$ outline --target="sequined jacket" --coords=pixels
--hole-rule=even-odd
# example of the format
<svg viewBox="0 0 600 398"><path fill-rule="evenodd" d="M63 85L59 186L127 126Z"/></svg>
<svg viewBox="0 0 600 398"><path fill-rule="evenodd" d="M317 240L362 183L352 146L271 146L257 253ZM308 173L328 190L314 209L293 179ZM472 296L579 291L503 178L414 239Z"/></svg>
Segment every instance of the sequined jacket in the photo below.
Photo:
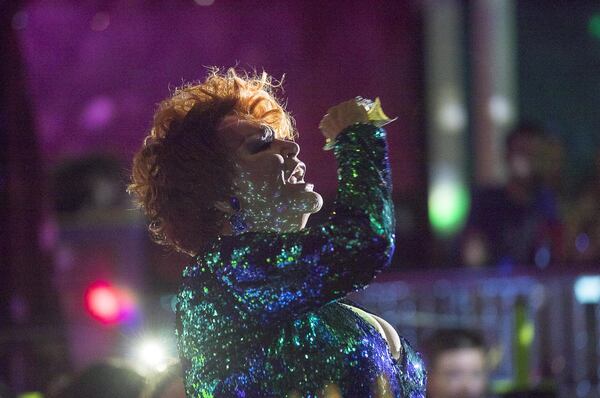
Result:
<svg viewBox="0 0 600 398"><path fill-rule="evenodd" d="M376 329L353 311L340 303L346 294L365 287L378 272L389 265L394 249L394 213L391 192L392 187L385 130L369 124L356 123L337 135L333 148L338 165L338 189L334 206L326 222L294 232L249 232L234 236L221 236L209 244L184 271L182 285L178 296L177 327L178 348L185 374L187 397L334 397L355 398L384 397L424 397L425 371L418 355L403 338L400 360L393 359L386 341Z"/></svg>

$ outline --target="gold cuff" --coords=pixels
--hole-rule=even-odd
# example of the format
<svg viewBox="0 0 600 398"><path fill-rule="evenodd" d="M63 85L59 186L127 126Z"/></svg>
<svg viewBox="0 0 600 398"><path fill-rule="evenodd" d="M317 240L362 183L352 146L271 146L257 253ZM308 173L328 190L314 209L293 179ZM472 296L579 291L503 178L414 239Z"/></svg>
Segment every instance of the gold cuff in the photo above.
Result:
<svg viewBox="0 0 600 398"><path fill-rule="evenodd" d="M392 122L398 119L396 117L392 119L387 116L382 110L381 103L379 97L376 97L375 101L374 101L357 96L356 100L358 104L363 106L367 111L368 121L374 125L379 128ZM325 144L322 150L332 150L335 143L335 139L326 138Z"/></svg>

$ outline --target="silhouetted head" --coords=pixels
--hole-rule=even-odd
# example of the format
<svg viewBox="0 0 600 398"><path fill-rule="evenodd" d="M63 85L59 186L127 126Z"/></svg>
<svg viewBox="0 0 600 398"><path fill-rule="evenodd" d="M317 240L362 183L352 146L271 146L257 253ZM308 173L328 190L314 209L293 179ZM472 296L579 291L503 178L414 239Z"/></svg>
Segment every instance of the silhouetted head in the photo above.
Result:
<svg viewBox="0 0 600 398"><path fill-rule="evenodd" d="M523 123L510 131L505 140L505 156L508 168L509 178L524 181L532 180L535 176L536 172L536 166L544 134L543 129L536 125L528 123Z"/></svg>
<svg viewBox="0 0 600 398"><path fill-rule="evenodd" d="M145 378L126 364L111 361L91 365L75 375L55 397L56 398L138 398L145 384Z"/></svg>
<svg viewBox="0 0 600 398"><path fill-rule="evenodd" d="M322 205L322 197L312 190L312 185L304 183L306 166L298 157L300 147L294 140L297 134L290 116L272 93L275 85L266 73L254 76L243 76L230 69L226 73L212 72L203 83L186 85L176 90L173 95L160 103L154 117L153 127L133 160L132 181L128 188L150 219L150 229L156 241L192 255L208 240L220 235L232 233L228 220L237 211L236 204L241 208L249 231L266 230L291 231L303 228L310 214L318 211ZM232 197L237 198L237 203L232 202Z"/></svg>

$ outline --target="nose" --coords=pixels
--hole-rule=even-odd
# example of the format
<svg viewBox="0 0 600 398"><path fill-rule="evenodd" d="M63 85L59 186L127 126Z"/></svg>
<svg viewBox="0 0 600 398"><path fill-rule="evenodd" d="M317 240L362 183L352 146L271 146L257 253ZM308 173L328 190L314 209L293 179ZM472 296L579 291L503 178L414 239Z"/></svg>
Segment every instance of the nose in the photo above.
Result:
<svg viewBox="0 0 600 398"><path fill-rule="evenodd" d="M281 155L285 158L292 158L296 157L299 153L300 148L298 144L294 141L282 140L281 143L282 143L281 148Z"/></svg>

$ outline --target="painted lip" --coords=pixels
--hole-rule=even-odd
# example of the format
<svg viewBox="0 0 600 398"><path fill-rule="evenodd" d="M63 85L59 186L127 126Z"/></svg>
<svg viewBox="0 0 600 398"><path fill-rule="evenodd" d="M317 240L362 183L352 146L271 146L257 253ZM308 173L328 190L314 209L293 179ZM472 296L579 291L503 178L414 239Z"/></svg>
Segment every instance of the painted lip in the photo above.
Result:
<svg viewBox="0 0 600 398"><path fill-rule="evenodd" d="M304 182L304 177L306 173L306 165L302 162L298 162L289 174L285 173L284 174L284 179L286 183L291 184L295 184L299 182ZM293 177L295 181L291 181Z"/></svg>

